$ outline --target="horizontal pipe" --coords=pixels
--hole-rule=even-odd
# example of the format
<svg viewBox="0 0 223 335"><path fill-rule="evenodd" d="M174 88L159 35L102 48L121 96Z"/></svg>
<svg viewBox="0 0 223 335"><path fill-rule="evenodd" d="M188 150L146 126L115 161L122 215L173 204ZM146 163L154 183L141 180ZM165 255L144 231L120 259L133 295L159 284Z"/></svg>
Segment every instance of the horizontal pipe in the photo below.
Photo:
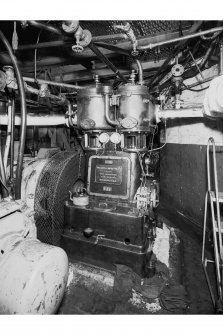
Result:
<svg viewBox="0 0 223 335"><path fill-rule="evenodd" d="M173 119L192 118L202 118L204 117L202 108L198 108L194 107L196 108L186 108L177 110L175 109L158 110L156 113L156 118L158 123L161 120Z"/></svg>
<svg viewBox="0 0 223 335"><path fill-rule="evenodd" d="M138 50L144 50L156 48L156 47L165 45L173 43L190 39L208 34L222 31L223 29L223 27L217 27L215 28L214 28L199 32L192 34L187 35L169 40L164 41L155 43L151 43L147 45L141 46L138 47Z"/></svg>
<svg viewBox="0 0 223 335"><path fill-rule="evenodd" d="M107 40L118 40L123 39L128 40L128 36L125 34L120 33L116 34L106 35L96 36L92 37L92 42L97 42Z"/></svg>
<svg viewBox="0 0 223 335"><path fill-rule="evenodd" d="M56 102L60 103L64 103L66 102L66 98L61 96L62 97L55 95L49 93L44 97L49 98L55 101ZM41 96L40 92L41 91L30 86L26 85L25 88L26 91L33 94L40 96Z"/></svg>
<svg viewBox="0 0 223 335"><path fill-rule="evenodd" d="M71 88L77 90L82 89L87 87L83 87L76 85L68 84L64 83L60 83L58 82L45 80L32 78L28 77L23 77L23 80L26 82L36 83L41 84L45 84L43 83L54 86L61 87Z"/></svg>
<svg viewBox="0 0 223 335"><path fill-rule="evenodd" d="M33 114L29 113L28 115L27 113L27 126L52 126L63 125L67 122L66 121L64 114L57 114L47 115ZM5 112L4 114L0 114L0 124L3 125L8 125L9 119L8 115ZM20 126L21 124L21 116L19 115L15 115L15 126Z"/></svg>
<svg viewBox="0 0 223 335"><path fill-rule="evenodd" d="M33 26L40 29L48 31L52 33L54 33L60 36L63 35L63 32L59 29L51 25L37 21L33 20L28 20L30 21L27 21L29 25Z"/></svg>

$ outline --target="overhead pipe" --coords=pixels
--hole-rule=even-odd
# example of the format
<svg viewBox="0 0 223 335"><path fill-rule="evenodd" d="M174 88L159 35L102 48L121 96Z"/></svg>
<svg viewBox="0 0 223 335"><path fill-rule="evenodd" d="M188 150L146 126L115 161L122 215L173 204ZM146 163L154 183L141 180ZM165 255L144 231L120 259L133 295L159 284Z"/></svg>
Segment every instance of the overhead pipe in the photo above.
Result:
<svg viewBox="0 0 223 335"><path fill-rule="evenodd" d="M28 82L42 84L46 84L59 87L71 88L72 89L79 90L85 88L86 88L86 86L84 87L76 85L69 84L56 82L54 81L45 80L41 79L37 79L28 77L23 77L23 80L26 82Z"/></svg>
<svg viewBox="0 0 223 335"><path fill-rule="evenodd" d="M52 33L56 34L60 36L63 35L63 32L59 29L53 26L46 23L44 23L37 21L33 20L29 20L27 21L21 21L23 27L26 28L27 25L30 25L37 28L48 31Z"/></svg>
<svg viewBox="0 0 223 335"><path fill-rule="evenodd" d="M223 29L223 27L215 27L217 28L213 28L203 31L192 34L190 34L180 37L169 40L164 41L155 43L151 43L147 45L141 46L138 47L138 50L142 51L155 48L159 46L163 46L169 44L183 41L201 36L208 34L217 32L221 32Z"/></svg>
<svg viewBox="0 0 223 335"><path fill-rule="evenodd" d="M71 45L73 44L73 40L67 39L69 40L61 40L45 42L29 44L22 45L18 46L18 50L20 51L36 49L49 48L62 46L67 45ZM92 42L98 43L102 43L102 41L115 40L126 39L124 40L128 39L126 35L124 34L113 34L109 35L105 35L97 36L92 37Z"/></svg>
<svg viewBox="0 0 223 335"><path fill-rule="evenodd" d="M50 93L49 93L45 96L43 97L49 98L57 102L64 103L65 103L67 99L66 98L62 96L60 97L61 96L54 95ZM27 92L37 95L41 97L41 90L33 88L33 87L26 85L25 88Z"/></svg>
<svg viewBox="0 0 223 335"><path fill-rule="evenodd" d="M24 85L22 77L16 58L8 41L0 29L0 37L8 52L12 62L16 74L18 86L20 94L21 104L21 131L19 145L19 146L16 175L15 190L15 200L20 199L21 197L21 184L22 172L23 160L25 144L26 132L26 117L27 113L26 108L26 103Z"/></svg>
<svg viewBox="0 0 223 335"><path fill-rule="evenodd" d="M128 82L127 80L119 71L114 65L115 64L111 63L109 59L97 48L95 44L91 42L88 46L98 57L98 58L108 66L122 81L126 83Z"/></svg>
<svg viewBox="0 0 223 335"><path fill-rule="evenodd" d="M179 52L180 48L184 47L185 41L180 41L177 45L173 51L158 70L153 76L151 80L149 82L149 86L150 86L155 82L156 82L159 77L159 76L161 73L168 65L171 59ZM187 36L194 33L199 29L203 22L204 21L196 21L193 25L189 30Z"/></svg>

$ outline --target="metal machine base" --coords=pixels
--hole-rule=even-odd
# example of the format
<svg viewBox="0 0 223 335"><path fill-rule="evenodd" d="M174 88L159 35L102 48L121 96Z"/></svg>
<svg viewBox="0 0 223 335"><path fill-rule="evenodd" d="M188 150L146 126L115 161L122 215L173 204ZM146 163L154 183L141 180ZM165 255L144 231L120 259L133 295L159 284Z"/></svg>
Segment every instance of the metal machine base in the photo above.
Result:
<svg viewBox="0 0 223 335"><path fill-rule="evenodd" d="M133 212L132 208L125 206L121 206L113 207L108 204L109 211L101 210L93 201L87 207L79 207L72 204L73 203L69 201L65 203L65 229L61 241L61 245L66 251L70 258L107 269L115 270L114 264L123 264L129 266L137 273L142 276L146 276L149 255L148 252L148 227L143 217L138 215ZM86 231L90 230L91 234L87 235Z"/></svg>

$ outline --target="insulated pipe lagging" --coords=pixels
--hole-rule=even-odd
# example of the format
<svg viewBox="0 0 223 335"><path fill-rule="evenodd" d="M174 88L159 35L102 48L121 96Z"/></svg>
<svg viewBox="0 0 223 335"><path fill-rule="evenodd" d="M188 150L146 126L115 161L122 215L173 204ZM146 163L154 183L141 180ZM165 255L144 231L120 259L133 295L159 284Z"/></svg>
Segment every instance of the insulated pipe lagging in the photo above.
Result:
<svg viewBox="0 0 223 335"><path fill-rule="evenodd" d="M41 115L39 114L27 114L27 121L26 125L29 126L53 126L62 125L66 124L66 119L64 115L62 114ZM3 125L8 125L9 119L7 114L0 114L0 124ZM20 126L22 121L20 115L16 115L15 117L14 124L16 126ZM75 125L75 119L72 124Z"/></svg>
<svg viewBox="0 0 223 335"><path fill-rule="evenodd" d="M26 114L27 116L26 103L25 94L24 83L22 77L16 58L8 41L0 29L0 37L8 52L14 67L15 72L17 79L18 86L20 94L21 114L21 132L19 146L17 165L16 175L15 190L15 200L20 199L21 197L21 187L22 171L24 152L25 145L26 131Z"/></svg>

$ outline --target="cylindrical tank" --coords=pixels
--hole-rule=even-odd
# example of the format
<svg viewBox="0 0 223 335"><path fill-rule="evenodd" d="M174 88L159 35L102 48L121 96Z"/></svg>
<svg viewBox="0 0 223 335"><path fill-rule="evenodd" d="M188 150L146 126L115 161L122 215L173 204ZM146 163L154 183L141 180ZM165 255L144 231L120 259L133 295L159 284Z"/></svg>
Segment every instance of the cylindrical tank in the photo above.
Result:
<svg viewBox="0 0 223 335"><path fill-rule="evenodd" d="M129 83L119 87L117 94L120 95L119 100L119 111L118 118L122 119L121 124L121 130L124 131L150 131L150 126L153 122L154 118L154 105L150 102L148 88L143 85L137 85Z"/></svg>
<svg viewBox="0 0 223 335"><path fill-rule="evenodd" d="M106 122L105 115L105 94L112 95L112 88L109 86L104 86L98 83L96 86L80 90L77 95L77 128L87 131L88 130L98 130L113 129L113 127ZM114 120L114 115L111 115L111 119Z"/></svg>
<svg viewBox="0 0 223 335"><path fill-rule="evenodd" d="M68 259L66 254L63 249L42 243L36 239L22 239L14 244L5 254L2 258L0 265L0 314L52 314L56 312L63 297L66 288L68 276Z"/></svg>

